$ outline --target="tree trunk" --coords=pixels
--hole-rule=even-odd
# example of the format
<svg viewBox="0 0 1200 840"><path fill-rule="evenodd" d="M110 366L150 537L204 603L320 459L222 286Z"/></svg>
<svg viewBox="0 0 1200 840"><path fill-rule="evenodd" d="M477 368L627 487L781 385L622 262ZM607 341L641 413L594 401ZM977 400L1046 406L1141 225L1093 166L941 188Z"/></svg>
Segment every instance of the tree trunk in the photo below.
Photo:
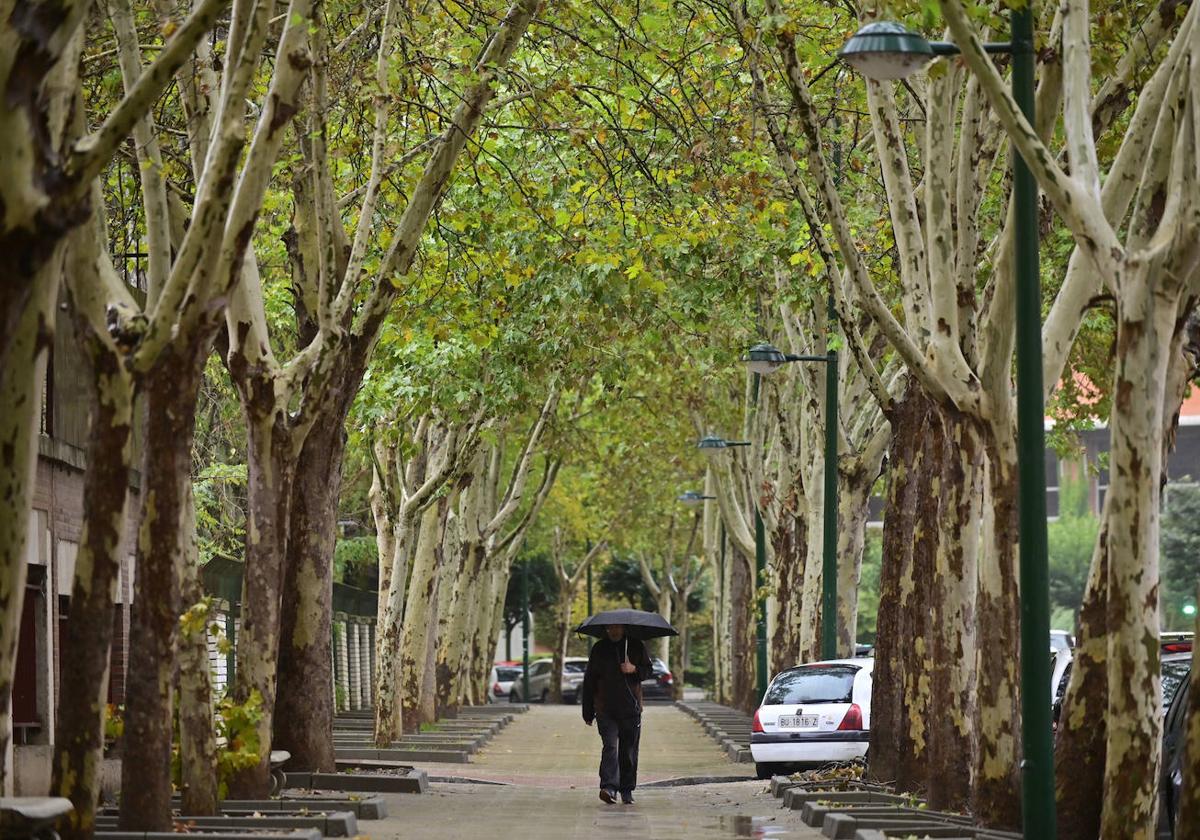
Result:
<svg viewBox="0 0 1200 840"><path fill-rule="evenodd" d="M573 587L560 581L559 590L559 601L557 608L555 627L555 641L550 692L550 698L554 703L559 704L563 703L562 686L562 677L571 624L570 622L572 602L575 594Z"/></svg>
<svg viewBox="0 0 1200 840"><path fill-rule="evenodd" d="M684 675L688 669L688 637L689 633L688 598L689 592L681 592L672 594L672 599L676 601L674 626L679 632L679 636L676 641L671 647L671 658L665 661L673 679L671 683L671 697L675 700L683 700L683 685Z"/></svg>
<svg viewBox="0 0 1200 840"><path fill-rule="evenodd" d="M963 765L970 755L974 682L974 604L979 527L981 462L983 454L972 422L955 409L940 405L937 411L945 430L944 443L946 448L941 476L941 532L936 554L933 592L931 697L929 726L928 785L930 807L942 810L964 810L970 799L970 778Z"/></svg>
<svg viewBox="0 0 1200 840"><path fill-rule="evenodd" d="M333 742L333 682L331 645L333 556L337 535L338 500L345 446L344 411L335 410L314 424L302 448L293 482L283 592L279 654L278 685L274 729L274 744L291 752L290 767L319 772L332 772L336 769Z"/></svg>
<svg viewBox="0 0 1200 840"><path fill-rule="evenodd" d="M83 530L76 560L69 619L61 641L61 659L72 667L62 669L51 788L52 795L70 798L74 807L69 825L63 825L61 833L69 840L93 836L101 785L100 772L103 749L103 720L107 694L116 590L124 545L131 462L131 441L133 402L133 383L120 358L99 341L89 337L80 342L91 363L93 386L87 469L84 475L83 504ZM82 336L87 328L82 322L77 326Z"/></svg>
<svg viewBox="0 0 1200 840"><path fill-rule="evenodd" d="M461 704L473 663L470 654L478 614L484 607L479 595L483 594L485 573L483 547L467 532L455 545L458 558L455 564L458 572L453 579L453 589L448 608L447 635L441 642L439 654L439 688L444 711L453 715ZM466 531L474 520L469 516L460 516L458 524ZM463 505L469 505L475 495L464 489L462 496Z"/></svg>
<svg viewBox="0 0 1200 840"><path fill-rule="evenodd" d="M1002 420L980 426L986 452L987 500L983 525L984 556L979 564L976 615L977 638L975 660L977 686L975 715L972 786L973 813L983 825L1016 830L1021 824L1020 772L1020 700L1017 670L1020 660L1020 639L1017 538L1019 532L1017 498L1018 482L1015 433L1004 411Z"/></svg>
<svg viewBox="0 0 1200 840"><path fill-rule="evenodd" d="M434 629L431 623L436 606L441 525L444 514L444 500L427 508L422 516L417 541L400 645L400 720L404 732L415 732L419 730L419 706L423 684L428 638Z"/></svg>
<svg viewBox="0 0 1200 840"><path fill-rule="evenodd" d="M839 479L837 560L838 564L837 632L838 656L849 657L855 656L857 637L858 595L871 493L880 470L883 453L880 449L879 456L864 464L859 456L852 459L853 467L848 470L839 469Z"/></svg>
<svg viewBox="0 0 1200 840"><path fill-rule="evenodd" d="M438 717L449 717L448 710L458 707L453 698L455 683L452 662L457 662L458 649L453 648L454 626L457 617L454 612L455 600L459 593L459 584L462 578L462 528L456 509L452 508L448 517L443 538L443 564L442 575L445 579L439 590L437 641L434 664L435 702Z"/></svg>
<svg viewBox="0 0 1200 840"><path fill-rule="evenodd" d="M126 705L122 768L120 828L125 831L169 831L171 827L171 761L174 655L180 608L180 563L187 550L186 513L190 490L195 411L204 354L192 348L168 345L142 385L146 403L144 453L142 457L138 546L126 681Z"/></svg>
<svg viewBox="0 0 1200 840"><path fill-rule="evenodd" d="M773 572L775 594L777 602L777 616L769 646L770 666L771 674L796 665L796 652L799 646L798 632L807 545L807 519L805 515L786 512L780 516L780 524L771 535L774 546L775 566Z"/></svg>
<svg viewBox="0 0 1200 840"><path fill-rule="evenodd" d="M285 410L275 404L257 403L253 395L243 398L247 424L247 514L241 619L233 697L243 704L256 694L261 698L261 717L256 726L260 748L259 765L236 773L230 785L230 796L239 799L260 799L268 797L271 787L269 758L275 706L283 576L283 562L287 548L287 530L295 462L290 450L291 439Z"/></svg>
<svg viewBox="0 0 1200 840"><path fill-rule="evenodd" d="M417 707L417 715L414 728L419 731L421 726L434 723L437 719L436 688L437 625L438 621L437 617L440 606L440 598L436 597L436 589L440 589L443 584L440 569L435 579L435 597L431 605L433 613L429 625L432 631L427 634L424 660L421 666L421 684ZM439 550L438 557L442 556Z"/></svg>
<svg viewBox="0 0 1200 840"><path fill-rule="evenodd" d="M798 662L819 661L821 657L821 631L823 556L824 537L823 516L824 495L823 484L818 478L816 492L810 492L807 512L806 541L807 555L804 562L802 584L799 600L800 616L796 631L795 655ZM823 472L823 458L818 457L806 474L810 476L820 476Z"/></svg>
<svg viewBox="0 0 1200 840"><path fill-rule="evenodd" d="M940 477L945 450L931 402L917 383L911 381L904 395L887 414L893 430L888 459L887 496L884 511L882 562L872 693L872 708L868 773L874 780L891 783L901 792L924 791L926 784L926 758L932 643L929 615L933 569L940 514L939 498L935 488Z"/></svg>
<svg viewBox="0 0 1200 840"><path fill-rule="evenodd" d="M714 630L714 647L720 651L721 672L720 680L716 685L717 702L728 705L733 703L734 656L732 614L734 563L741 561L734 557L728 541L723 538L724 544L721 548L721 579L718 584L721 590L720 603Z"/></svg>
<svg viewBox="0 0 1200 840"><path fill-rule="evenodd" d="M731 692L728 703L750 715L758 707L755 653L756 649L754 610L754 579L753 568L748 559L733 549L729 556L731 575L729 610L731 645Z"/></svg>
<svg viewBox="0 0 1200 840"><path fill-rule="evenodd" d="M179 657L179 728L182 793L182 814L190 816L211 816L218 812L217 752L214 727L214 713L208 643L209 612L203 603L204 595L200 574L198 553L194 535L194 503L189 492L185 514L190 535L187 552L181 565L181 582L182 602L186 609L181 625Z"/></svg>
<svg viewBox="0 0 1200 840"><path fill-rule="evenodd" d="M390 542L394 553L393 557L381 557L381 566L392 568L392 579L388 587L386 601L378 619L377 636L377 657L375 691L375 743L381 747L389 746L400 737L402 724L400 698L400 656L405 614L405 605L409 588L407 582L409 562L418 535L412 527L413 523L406 517L403 522L395 523L393 537Z"/></svg>
<svg viewBox="0 0 1200 840"><path fill-rule="evenodd" d="M1059 717L1055 750L1058 833L1061 840L1095 840L1100 834L1101 810L1096 804L1103 801L1105 770L1105 746L1107 739L1108 676L1107 609L1109 550L1108 496L1106 498L1101 524L1078 620L1078 629L1070 679Z"/></svg>
<svg viewBox="0 0 1200 840"><path fill-rule="evenodd" d="M12 731L11 699L26 578L26 544L37 460L37 446L48 352L53 340L54 309L61 270L61 249L53 245L52 256L37 271L23 277L20 269L7 282L18 286L29 284L28 298L16 312L3 312L6 325L15 322L15 330L2 338L6 352L0 377L0 435L0 757L8 754ZM0 792L8 789L7 763L0 760ZM19 253L18 265L22 265L29 255Z"/></svg>
<svg viewBox="0 0 1200 840"><path fill-rule="evenodd" d="M1117 365L1111 426L1110 484L1107 495L1109 528L1107 623L1108 653L1108 729L1101 836L1105 838L1152 838L1158 801L1156 795L1162 736L1162 709L1158 619L1160 487L1165 383L1176 316L1176 307L1162 305L1160 291L1151 284L1145 266L1132 267L1118 300Z"/></svg>

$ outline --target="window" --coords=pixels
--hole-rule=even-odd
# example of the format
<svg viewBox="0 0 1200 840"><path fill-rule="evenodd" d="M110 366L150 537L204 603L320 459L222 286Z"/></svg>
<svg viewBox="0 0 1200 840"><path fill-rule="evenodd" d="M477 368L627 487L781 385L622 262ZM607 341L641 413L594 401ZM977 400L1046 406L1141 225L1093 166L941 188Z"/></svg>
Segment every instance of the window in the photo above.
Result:
<svg viewBox="0 0 1200 840"><path fill-rule="evenodd" d="M497 676L497 680L502 682L513 681L519 679L521 674L521 669L513 667L498 667L496 670Z"/></svg>
<svg viewBox="0 0 1200 840"><path fill-rule="evenodd" d="M1162 662L1162 690L1164 711L1169 709L1176 693L1190 671L1190 657Z"/></svg>
<svg viewBox="0 0 1200 840"><path fill-rule="evenodd" d="M763 705L780 705L830 703L852 703L853 681L860 667L852 665L822 665L797 668L779 674L769 687Z"/></svg>
<svg viewBox="0 0 1200 840"><path fill-rule="evenodd" d="M564 665L564 672L569 673L583 673L586 669L587 662L566 662Z"/></svg>

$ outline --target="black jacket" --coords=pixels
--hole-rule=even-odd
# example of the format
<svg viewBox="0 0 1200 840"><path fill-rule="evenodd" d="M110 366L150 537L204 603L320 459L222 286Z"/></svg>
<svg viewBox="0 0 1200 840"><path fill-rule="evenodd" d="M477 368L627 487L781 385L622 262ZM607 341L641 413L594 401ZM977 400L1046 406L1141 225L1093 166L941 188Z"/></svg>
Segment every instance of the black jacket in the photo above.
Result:
<svg viewBox="0 0 1200 840"><path fill-rule="evenodd" d="M591 723L597 715L622 718L639 716L642 709L641 681L653 677L653 668L643 641L627 638L617 643L605 638L593 644L580 693L584 722ZM627 675L621 672L620 667L627 654L629 660L637 669L636 673Z"/></svg>

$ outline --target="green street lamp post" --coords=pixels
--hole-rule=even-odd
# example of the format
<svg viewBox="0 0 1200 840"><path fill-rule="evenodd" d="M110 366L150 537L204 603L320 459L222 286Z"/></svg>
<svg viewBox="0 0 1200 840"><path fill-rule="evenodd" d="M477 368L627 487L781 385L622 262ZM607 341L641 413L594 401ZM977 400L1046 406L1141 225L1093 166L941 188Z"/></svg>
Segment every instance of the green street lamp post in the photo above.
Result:
<svg viewBox="0 0 1200 840"><path fill-rule="evenodd" d="M752 371L765 376L789 362L821 362L826 364L826 407L825 430L822 581L821 655L824 660L836 659L837 655L837 622L838 576L837 552L838 508L837 464L838 452L838 358L836 350L829 349L825 355L801 355L785 353L769 344L763 343L750 348L744 360Z"/></svg>
<svg viewBox="0 0 1200 840"><path fill-rule="evenodd" d="M528 704L530 696L529 675L529 638L530 632L529 609L529 561L527 557L522 570L522 605L523 653L522 694L524 701Z"/></svg>
<svg viewBox="0 0 1200 840"><path fill-rule="evenodd" d="M1049 631L1049 609L1044 450L1044 414L1041 333L1041 298L1037 219L1037 184L1020 153L1013 156L1016 231L1014 236L1018 454L1019 466L1019 554L1022 748L1022 807L1024 836L1032 840L1054 840L1057 834L1051 710L1045 699L1050 691L1050 674L1046 648ZM844 46L838 56L868 77L876 80L904 78L935 57L960 53L959 46L945 42L931 42L895 22L874 22L863 27ZM983 45L985 52L1012 55L1011 88L1016 103L1031 124L1035 123L1033 33L1031 3L1010 10L1011 41Z"/></svg>
<svg viewBox="0 0 1200 840"><path fill-rule="evenodd" d="M760 699L765 696L768 679L766 608L765 597L761 594L766 572L765 530L758 506L755 503L755 549L756 571L755 586L759 593L757 604L756 637L757 692ZM751 446L751 441L729 441L710 434L699 441L697 446L707 457L715 457L721 452L731 447ZM681 496L681 501L690 502Z"/></svg>

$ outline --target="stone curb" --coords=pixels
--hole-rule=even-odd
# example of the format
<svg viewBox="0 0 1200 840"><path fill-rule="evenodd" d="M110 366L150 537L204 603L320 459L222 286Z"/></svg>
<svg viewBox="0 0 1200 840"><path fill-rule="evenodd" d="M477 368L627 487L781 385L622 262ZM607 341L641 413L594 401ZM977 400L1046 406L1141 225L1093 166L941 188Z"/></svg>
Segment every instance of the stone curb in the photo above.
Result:
<svg viewBox="0 0 1200 840"><path fill-rule="evenodd" d="M675 706L696 720L710 737L719 744L733 763L753 763L753 757L749 744L751 718L735 710L706 701L699 703L690 703L686 701L676 701Z"/></svg>
<svg viewBox="0 0 1200 840"><path fill-rule="evenodd" d="M387 817L386 801L380 797L371 797L355 799L312 796L291 796L277 799L259 800L224 800L217 805L222 811L237 812L252 812L275 811L298 812L307 810L317 812L351 812L360 820L379 820ZM174 797L172 801L174 808L178 809L180 802L179 797ZM105 809L104 813L116 815L116 809Z"/></svg>
<svg viewBox="0 0 1200 840"><path fill-rule="evenodd" d="M316 829L323 837L353 837L357 835L357 819L353 813L346 811L336 811L317 815L286 814L199 816L182 816L174 818L176 824L188 825L200 829L247 829L254 830L285 829ZM116 829L116 817L102 817L97 820L98 827Z"/></svg>
<svg viewBox="0 0 1200 840"><path fill-rule="evenodd" d="M425 772L410 768L407 775L373 775L362 773L287 773L285 787L337 791L377 793L424 793L428 791L428 778ZM393 769L398 765L391 765L388 769Z"/></svg>
<svg viewBox="0 0 1200 840"><path fill-rule="evenodd" d="M682 777L654 781L640 784L638 788L664 788L712 784L751 782L758 782L754 777L742 775L722 775L718 776L704 776Z"/></svg>
<svg viewBox="0 0 1200 840"><path fill-rule="evenodd" d="M294 831L265 834L248 834L244 832L214 833L206 833L202 835L195 835L206 840L323 840L322 834L316 829L302 829ZM97 831L94 836L100 840L180 840L181 835L173 832L135 832L113 831Z"/></svg>

